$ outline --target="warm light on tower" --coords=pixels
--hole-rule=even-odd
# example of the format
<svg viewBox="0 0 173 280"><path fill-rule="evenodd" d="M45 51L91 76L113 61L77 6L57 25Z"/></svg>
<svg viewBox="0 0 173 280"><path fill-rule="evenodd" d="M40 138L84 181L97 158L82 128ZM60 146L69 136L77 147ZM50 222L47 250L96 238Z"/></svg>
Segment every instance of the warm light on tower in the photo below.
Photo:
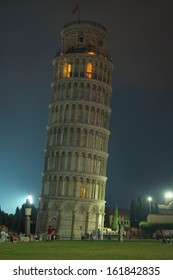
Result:
<svg viewBox="0 0 173 280"><path fill-rule="evenodd" d="M87 78L91 78L92 76L93 66L91 62L90 61L87 65Z"/></svg>

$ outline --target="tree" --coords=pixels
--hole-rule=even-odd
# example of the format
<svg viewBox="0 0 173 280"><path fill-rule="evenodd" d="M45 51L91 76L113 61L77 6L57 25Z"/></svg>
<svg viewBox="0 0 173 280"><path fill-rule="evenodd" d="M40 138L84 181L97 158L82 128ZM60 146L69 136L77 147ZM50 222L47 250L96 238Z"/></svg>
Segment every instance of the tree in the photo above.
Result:
<svg viewBox="0 0 173 280"><path fill-rule="evenodd" d="M21 215L19 207L17 207L15 212L14 219L13 224L14 222L14 231L18 232L19 234L21 231Z"/></svg>
<svg viewBox="0 0 173 280"><path fill-rule="evenodd" d="M112 225L111 226L112 230L116 231L118 228L118 205L116 204L114 209L114 213L112 221Z"/></svg>
<svg viewBox="0 0 173 280"><path fill-rule="evenodd" d="M0 209L0 226L2 226L2 225L7 227L9 230L13 230L13 225L14 215L12 214L8 214L3 211Z"/></svg>
<svg viewBox="0 0 173 280"><path fill-rule="evenodd" d="M0 209L0 225L2 225L2 215L1 206Z"/></svg>
<svg viewBox="0 0 173 280"><path fill-rule="evenodd" d="M32 234L34 234L36 229L36 224L37 214L37 210L35 206L34 205L33 203L31 206L32 209L31 214L30 220L31 218L31 226L30 230Z"/></svg>
<svg viewBox="0 0 173 280"><path fill-rule="evenodd" d="M147 207L148 205L146 203L146 199L141 198L143 197L138 197L137 199L133 199L131 202L130 209L130 221L131 227L135 227L138 228L139 226L140 221L145 221L149 212L147 211L149 211Z"/></svg>
<svg viewBox="0 0 173 280"><path fill-rule="evenodd" d="M147 219L148 214L150 213L150 209L148 200L144 197L139 197L136 199L132 199L130 207L130 223L132 227L139 227L139 223L142 221L146 221ZM151 200L151 213L154 214L158 213L158 207L157 203L153 203Z"/></svg>
<svg viewBox="0 0 173 280"><path fill-rule="evenodd" d="M139 224L140 228L143 229L147 229L151 226L150 225L147 221L141 221Z"/></svg>
<svg viewBox="0 0 173 280"><path fill-rule="evenodd" d="M8 227L9 231L14 231L14 214L9 214L8 217Z"/></svg>
<svg viewBox="0 0 173 280"><path fill-rule="evenodd" d="M30 216L31 224L31 233L33 234L35 233L36 223L37 211L36 207L32 204L29 203L29 201L26 201L26 203L22 205L22 206L19 210L19 207L17 207L14 215L12 214L8 214L2 211L0 207L0 226L2 225L7 226L10 231L13 231L17 233L25 233L25 220L26 222L25 209L26 207L30 207L32 209L31 212L31 218Z"/></svg>
<svg viewBox="0 0 173 280"><path fill-rule="evenodd" d="M132 199L130 206L130 223L131 227L138 227L138 223L137 212L137 201L134 199Z"/></svg>
<svg viewBox="0 0 173 280"><path fill-rule="evenodd" d="M105 227L109 228L110 226L110 209L111 208L107 207L105 209L105 214L104 227Z"/></svg>

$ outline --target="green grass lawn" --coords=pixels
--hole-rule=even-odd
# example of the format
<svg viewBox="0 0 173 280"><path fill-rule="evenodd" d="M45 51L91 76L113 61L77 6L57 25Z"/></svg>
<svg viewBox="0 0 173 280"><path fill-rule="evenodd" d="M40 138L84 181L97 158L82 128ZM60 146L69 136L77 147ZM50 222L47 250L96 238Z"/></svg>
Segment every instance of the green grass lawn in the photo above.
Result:
<svg viewBox="0 0 173 280"><path fill-rule="evenodd" d="M138 240L126 241L120 242L116 240L111 240L107 241L56 241L48 242L12 243L0 244L0 259L3 260L136 260L173 260L173 244L162 244L161 239L160 241L152 240Z"/></svg>

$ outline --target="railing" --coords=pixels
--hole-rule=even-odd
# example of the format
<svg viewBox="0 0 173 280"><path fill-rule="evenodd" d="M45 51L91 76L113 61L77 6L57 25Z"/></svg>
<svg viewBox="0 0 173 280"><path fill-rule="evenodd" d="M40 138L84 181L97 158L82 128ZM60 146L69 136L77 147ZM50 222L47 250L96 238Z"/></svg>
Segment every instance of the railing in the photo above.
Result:
<svg viewBox="0 0 173 280"><path fill-rule="evenodd" d="M72 47L64 50L58 51L55 55L55 57L65 55L63 54L78 53L85 53L91 55L100 55L106 59L112 62L112 58L106 53L104 53L97 49L92 46L88 46L86 47ZM92 52L92 54L89 54L89 52Z"/></svg>

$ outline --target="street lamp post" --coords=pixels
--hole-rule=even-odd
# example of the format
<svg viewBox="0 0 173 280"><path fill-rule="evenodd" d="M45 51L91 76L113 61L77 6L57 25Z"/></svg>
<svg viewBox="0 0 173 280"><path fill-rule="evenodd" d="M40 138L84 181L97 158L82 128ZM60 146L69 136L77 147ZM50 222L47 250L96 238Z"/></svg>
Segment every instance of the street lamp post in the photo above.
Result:
<svg viewBox="0 0 173 280"><path fill-rule="evenodd" d="M148 198L149 204L149 213L151 216L151 207L152 197L149 196Z"/></svg>
<svg viewBox="0 0 173 280"><path fill-rule="evenodd" d="M30 220L31 212L32 208L27 207L26 209L25 207L25 214L26 218L25 223L25 235L28 236L30 235Z"/></svg>
<svg viewBox="0 0 173 280"><path fill-rule="evenodd" d="M26 215L25 224L25 234L26 236L30 236L30 222L31 224L30 218L32 209L31 206L33 199L32 201L32 197L30 194L26 200L25 217Z"/></svg>
<svg viewBox="0 0 173 280"><path fill-rule="evenodd" d="M148 197L149 207L149 216L148 214L149 218L149 224L150 230L149 237L151 234L151 207L152 197L150 196Z"/></svg>

